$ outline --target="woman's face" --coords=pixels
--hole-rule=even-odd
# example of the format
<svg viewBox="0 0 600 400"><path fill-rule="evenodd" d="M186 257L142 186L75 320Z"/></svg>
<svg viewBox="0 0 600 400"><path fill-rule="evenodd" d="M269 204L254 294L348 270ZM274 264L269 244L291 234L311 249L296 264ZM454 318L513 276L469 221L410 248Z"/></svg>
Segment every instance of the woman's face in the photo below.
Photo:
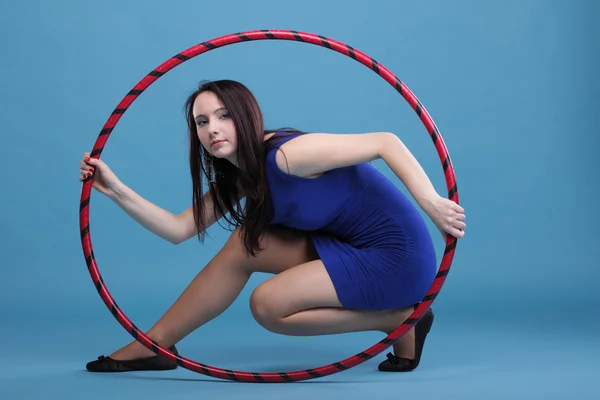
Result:
<svg viewBox="0 0 600 400"><path fill-rule="evenodd" d="M236 166L237 137L234 123L228 111L213 92L207 91L198 95L194 102L193 111L197 135L204 148L214 157L227 159Z"/></svg>

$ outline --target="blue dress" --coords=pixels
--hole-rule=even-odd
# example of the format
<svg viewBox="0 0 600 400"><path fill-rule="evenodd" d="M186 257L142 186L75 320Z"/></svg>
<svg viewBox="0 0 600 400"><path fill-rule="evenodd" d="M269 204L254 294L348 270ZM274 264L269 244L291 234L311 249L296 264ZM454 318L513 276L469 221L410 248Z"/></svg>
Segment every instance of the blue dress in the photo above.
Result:
<svg viewBox="0 0 600 400"><path fill-rule="evenodd" d="M433 282L437 271L436 255L430 234L424 221L416 208L397 187L371 165L367 163L331 170L316 178L306 178L289 175L277 166L275 158L279 146L301 134L276 132L266 154L266 171L272 204L272 218L270 223L304 231L308 233L332 281L341 304L346 308L380 310L411 306L421 301Z"/></svg>

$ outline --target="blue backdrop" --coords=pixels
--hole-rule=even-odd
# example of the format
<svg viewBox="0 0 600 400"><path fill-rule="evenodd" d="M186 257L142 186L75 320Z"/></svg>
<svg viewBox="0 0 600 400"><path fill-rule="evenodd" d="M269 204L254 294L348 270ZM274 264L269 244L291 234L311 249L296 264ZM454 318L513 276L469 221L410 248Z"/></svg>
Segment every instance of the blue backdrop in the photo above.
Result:
<svg viewBox="0 0 600 400"><path fill-rule="evenodd" d="M79 195L78 164L84 151L89 151L105 121L121 99L144 75L174 54L200 42L229 33L257 29L291 29L315 33L345 42L370 55L399 76L425 105L439 127L453 159L461 202L467 213L467 235L459 242L451 273L434 306L439 315L439 350L456 347L444 362L451 369L473 342L458 349L456 342L471 324L525 330L544 333L591 321L597 330L600 225L598 165L593 160L600 144L592 115L599 109L597 18L599 7L594 1L528 1L481 2L476 0L413 2L274 1L230 2L165 1L37 1L5 1L0 6L0 68L2 75L0 126L1 229L0 254L0 339L8 345L5 356L21 359L25 377L42 353L66 363L65 370L79 370L99 353L109 353L131 339L109 313L93 287L81 250L78 222ZM422 164L441 194L446 194L442 170L432 142L414 112L388 83L359 63L321 47L286 41L263 41L226 46L186 62L157 81L128 109L110 138L102 158L126 184L151 201L171 211L180 213L191 201L183 101L199 80L228 78L244 82L257 96L269 127L292 126L309 131L338 132L392 131L402 138ZM176 247L148 233L101 194L93 192L90 213L92 238L99 268L112 295L130 318L147 330L222 245L230 233L217 225L210 229L211 238L201 245L194 239ZM235 365L235 354L252 343L285 351L296 346L304 368L339 360L371 345L382 336L368 333L326 338L285 338L263 331L252 319L247 305L250 291L267 276L257 275L231 309L188 339L187 355L218 366L230 362L234 368L266 369L262 358ZM5 380L12 393L30 393L25 381ZM269 364L275 369L300 366L275 354ZM430 223L441 256L443 241ZM384 163L376 165L399 184ZM457 336L451 340L444 336L442 326ZM218 346L207 354L207 342Z"/></svg>

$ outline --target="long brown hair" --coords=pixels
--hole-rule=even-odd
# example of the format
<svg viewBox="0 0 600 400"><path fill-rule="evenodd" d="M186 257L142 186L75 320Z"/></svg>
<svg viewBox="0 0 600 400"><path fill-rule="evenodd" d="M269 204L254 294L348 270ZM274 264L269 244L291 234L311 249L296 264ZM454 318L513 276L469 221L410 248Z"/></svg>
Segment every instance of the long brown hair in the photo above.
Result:
<svg viewBox="0 0 600 400"><path fill-rule="evenodd" d="M232 80L202 81L184 103L189 135L189 162L192 181L192 195L194 218L200 241L204 238L206 228L202 218L205 213L203 201L203 177L208 179L208 188L213 201L217 218L223 216L227 222L236 227L244 227L241 231L244 245L248 254L254 255L261 250L259 243L260 237L269 224L272 210L265 170L266 153L274 142L273 138L264 142L264 135L278 131L285 131L291 133L304 133L291 128L272 130L265 130L262 112L255 97L247 87L240 83ZM237 167L227 160L212 157L201 144L196 132L196 125L193 113L193 104L198 95L207 91L212 92L227 109L234 124L237 136ZM243 190L245 197L244 208L240 202L239 186Z"/></svg>

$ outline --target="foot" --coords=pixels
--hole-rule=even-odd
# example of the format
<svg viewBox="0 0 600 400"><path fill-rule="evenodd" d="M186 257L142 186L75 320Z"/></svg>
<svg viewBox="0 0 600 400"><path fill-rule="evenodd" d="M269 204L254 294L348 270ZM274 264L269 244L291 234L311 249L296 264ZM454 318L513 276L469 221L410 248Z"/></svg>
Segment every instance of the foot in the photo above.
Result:
<svg viewBox="0 0 600 400"><path fill-rule="evenodd" d="M148 351L150 355L139 353L128 358L122 358L127 352L128 347L136 348L130 344L107 357L103 355L99 356L97 360L87 363L86 370L93 372L120 372L131 371L154 370L169 370L177 368L177 364L155 354L138 343L138 345ZM168 349L177 354L177 350L174 345Z"/></svg>
<svg viewBox="0 0 600 400"><path fill-rule="evenodd" d="M115 360L133 360L146 358L151 357L156 355L150 350L137 341L132 342L111 354L109 357Z"/></svg>
<svg viewBox="0 0 600 400"><path fill-rule="evenodd" d="M434 316L433 312L430 308L414 327L405 334L394 346L394 354L390 353L387 354L387 359L378 366L379 371L387 371L402 372L411 371L418 367L420 360L425 340L433 322Z"/></svg>

